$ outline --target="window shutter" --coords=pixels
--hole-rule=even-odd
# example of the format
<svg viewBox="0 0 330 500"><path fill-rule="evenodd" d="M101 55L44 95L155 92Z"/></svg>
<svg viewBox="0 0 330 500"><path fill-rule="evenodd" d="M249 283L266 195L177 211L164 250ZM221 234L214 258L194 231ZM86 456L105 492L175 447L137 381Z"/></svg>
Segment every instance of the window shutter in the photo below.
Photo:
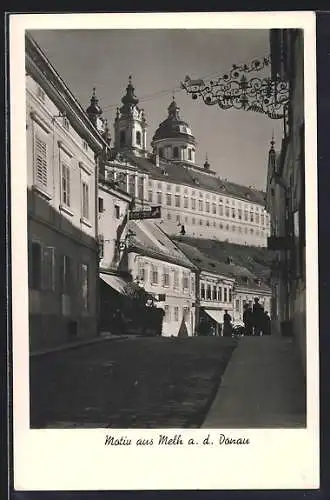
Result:
<svg viewBox="0 0 330 500"><path fill-rule="evenodd" d="M35 161L36 175L36 183L46 188L47 188L47 144L40 137L36 135L35 140Z"/></svg>

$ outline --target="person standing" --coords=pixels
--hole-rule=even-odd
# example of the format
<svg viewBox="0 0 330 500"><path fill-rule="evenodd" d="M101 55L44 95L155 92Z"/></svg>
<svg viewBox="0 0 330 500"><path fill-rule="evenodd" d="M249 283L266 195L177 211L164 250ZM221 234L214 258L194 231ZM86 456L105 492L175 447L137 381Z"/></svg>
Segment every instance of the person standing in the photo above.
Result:
<svg viewBox="0 0 330 500"><path fill-rule="evenodd" d="M226 309L223 318L223 336L226 336L231 337L232 333L232 325L231 323L232 319L227 310Z"/></svg>
<svg viewBox="0 0 330 500"><path fill-rule="evenodd" d="M246 336L252 336L253 330L253 326L252 311L248 304L245 304L244 306L243 319L244 327L244 331Z"/></svg>
<svg viewBox="0 0 330 500"><path fill-rule="evenodd" d="M266 335L271 335L271 322L270 317L268 311L266 311L264 312L263 323L263 334Z"/></svg>
<svg viewBox="0 0 330 500"><path fill-rule="evenodd" d="M261 332L261 327L263 315L262 307L259 302L259 298L255 297L252 311L253 317L254 335L256 336L260 336Z"/></svg>

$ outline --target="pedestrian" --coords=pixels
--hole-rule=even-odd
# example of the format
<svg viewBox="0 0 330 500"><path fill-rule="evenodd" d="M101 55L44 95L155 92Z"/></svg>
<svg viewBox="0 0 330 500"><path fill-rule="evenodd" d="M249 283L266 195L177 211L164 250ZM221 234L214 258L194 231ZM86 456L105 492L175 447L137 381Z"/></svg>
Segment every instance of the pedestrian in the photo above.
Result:
<svg viewBox="0 0 330 500"><path fill-rule="evenodd" d="M113 315L113 321L114 329L117 334L124 334L125 330L125 326L124 321L121 310L118 308L117 307Z"/></svg>
<svg viewBox="0 0 330 500"><path fill-rule="evenodd" d="M256 336L260 336L261 332L261 327L263 316L263 309L259 302L259 298L255 297L252 311L253 319L254 335Z"/></svg>
<svg viewBox="0 0 330 500"><path fill-rule="evenodd" d="M253 322L252 311L248 304L245 304L244 307L243 318L244 328L244 332L246 336L252 336L253 330Z"/></svg>
<svg viewBox="0 0 330 500"><path fill-rule="evenodd" d="M226 309L223 318L223 336L231 337L232 335L232 325L231 323L232 319L227 310Z"/></svg>
<svg viewBox="0 0 330 500"><path fill-rule="evenodd" d="M264 335L271 335L271 322L270 317L268 311L266 311L264 312L263 323L263 331Z"/></svg>

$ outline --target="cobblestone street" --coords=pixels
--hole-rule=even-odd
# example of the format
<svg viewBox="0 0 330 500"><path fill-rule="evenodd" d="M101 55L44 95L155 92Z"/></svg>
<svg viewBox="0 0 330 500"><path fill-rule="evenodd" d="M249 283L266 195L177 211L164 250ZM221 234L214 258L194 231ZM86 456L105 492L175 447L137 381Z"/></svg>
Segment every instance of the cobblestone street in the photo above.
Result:
<svg viewBox="0 0 330 500"><path fill-rule="evenodd" d="M230 338L218 337L168 338L133 338L103 342L31 358L30 375L31 410L31 428L111 427L116 428L197 428L201 426L218 388L220 381L237 341Z"/></svg>

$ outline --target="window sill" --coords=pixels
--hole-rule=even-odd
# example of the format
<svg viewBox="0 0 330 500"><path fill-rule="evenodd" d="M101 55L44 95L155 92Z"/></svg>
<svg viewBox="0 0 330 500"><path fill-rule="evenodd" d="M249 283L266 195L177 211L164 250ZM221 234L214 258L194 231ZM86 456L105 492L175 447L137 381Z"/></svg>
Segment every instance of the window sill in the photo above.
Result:
<svg viewBox="0 0 330 500"><path fill-rule="evenodd" d="M69 215L72 216L74 215L73 211L67 206L62 204L59 207L60 211L63 212L64 212Z"/></svg>
<svg viewBox="0 0 330 500"><path fill-rule="evenodd" d="M52 195L44 188L35 184L34 184L32 189L41 195L48 200L50 200L52 199Z"/></svg>
<svg viewBox="0 0 330 500"><path fill-rule="evenodd" d="M86 226L91 228L92 226L91 222L87 219L83 217L81 217L80 220L80 222Z"/></svg>

